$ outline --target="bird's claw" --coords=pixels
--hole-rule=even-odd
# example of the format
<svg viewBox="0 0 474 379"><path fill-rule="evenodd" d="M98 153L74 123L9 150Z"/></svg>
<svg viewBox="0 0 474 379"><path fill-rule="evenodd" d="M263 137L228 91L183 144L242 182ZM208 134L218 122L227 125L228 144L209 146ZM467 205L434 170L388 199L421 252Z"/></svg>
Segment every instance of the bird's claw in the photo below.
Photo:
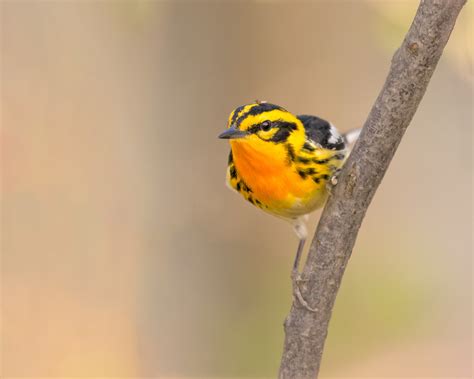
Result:
<svg viewBox="0 0 474 379"><path fill-rule="evenodd" d="M304 298L301 293L299 286L299 282L303 281L302 277L301 276L297 270L293 270L291 275L293 292L293 298L298 300L298 301L303 307L309 311L314 313L318 311L317 310L316 308L311 308L308 303Z"/></svg>
<svg viewBox="0 0 474 379"><path fill-rule="evenodd" d="M330 196L331 194L332 196L332 189L337 185L338 181L338 176L341 170L342 169L337 169L326 184L326 188Z"/></svg>

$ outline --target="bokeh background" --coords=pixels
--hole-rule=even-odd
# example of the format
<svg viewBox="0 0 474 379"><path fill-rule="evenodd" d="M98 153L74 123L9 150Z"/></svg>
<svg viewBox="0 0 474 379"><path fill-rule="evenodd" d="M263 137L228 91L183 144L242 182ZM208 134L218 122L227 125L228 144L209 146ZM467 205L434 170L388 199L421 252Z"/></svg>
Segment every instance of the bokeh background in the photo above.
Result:
<svg viewBox="0 0 474 379"><path fill-rule="evenodd" d="M2 377L276 377L282 346L284 320L291 302L289 274L297 241L288 225L255 209L223 186L229 144L216 138L233 107L261 98L278 104L296 113L311 113L327 118L343 131L362 125L386 77L391 57L408 28L417 7L417 1L292 1L284 2L262 1L1 1L2 207L1 211ZM472 246L473 6L470 2L463 11L419 109L367 214L337 300L321 373L322 377L385 377L466 378L472 376ZM319 216L316 212L311 223L313 230Z"/></svg>

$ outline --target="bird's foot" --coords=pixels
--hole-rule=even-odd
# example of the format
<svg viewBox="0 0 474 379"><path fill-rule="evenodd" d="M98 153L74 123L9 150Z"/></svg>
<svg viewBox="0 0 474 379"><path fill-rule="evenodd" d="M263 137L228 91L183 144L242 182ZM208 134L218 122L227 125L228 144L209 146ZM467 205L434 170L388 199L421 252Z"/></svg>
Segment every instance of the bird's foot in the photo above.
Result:
<svg viewBox="0 0 474 379"><path fill-rule="evenodd" d="M341 170L342 169L337 169L332 176L328 182L326 182L326 188L330 196L331 194L332 196L332 191L335 186L337 185L338 181L338 176Z"/></svg>
<svg viewBox="0 0 474 379"><path fill-rule="evenodd" d="M293 298L298 300L299 303L306 309L311 312L317 312L317 308L311 308L308 303L303 297L300 290L299 286L299 282L303 281L299 272L295 269L292 272L291 276L293 292Z"/></svg>

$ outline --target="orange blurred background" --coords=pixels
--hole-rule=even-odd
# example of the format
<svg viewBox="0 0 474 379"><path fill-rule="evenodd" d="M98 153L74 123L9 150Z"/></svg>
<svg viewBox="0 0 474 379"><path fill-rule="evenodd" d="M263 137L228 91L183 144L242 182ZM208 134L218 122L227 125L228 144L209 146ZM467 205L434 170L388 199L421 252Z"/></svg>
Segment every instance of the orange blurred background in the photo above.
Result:
<svg viewBox="0 0 474 379"><path fill-rule="evenodd" d="M362 125L385 79L393 52L399 45L416 11L417 1L194 2L190 1L1 1L2 197L1 201L2 377L276 377L283 341L283 321L291 305L290 270L297 241L288 225L251 207L223 186L229 145L217 137L233 107L262 98L298 114L309 113L329 119L343 131ZM321 377L472 377L472 235L473 7L471 2L463 11L421 105L366 216L335 306ZM320 212L311 219L313 230Z"/></svg>

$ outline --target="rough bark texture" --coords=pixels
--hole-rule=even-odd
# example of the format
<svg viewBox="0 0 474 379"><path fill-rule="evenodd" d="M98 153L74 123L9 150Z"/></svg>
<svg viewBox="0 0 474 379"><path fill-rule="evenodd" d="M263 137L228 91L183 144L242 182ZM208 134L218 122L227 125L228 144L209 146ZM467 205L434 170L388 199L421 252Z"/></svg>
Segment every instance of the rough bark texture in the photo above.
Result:
<svg viewBox="0 0 474 379"><path fill-rule="evenodd" d="M359 229L370 202L385 173L402 137L422 98L456 21L458 15L466 0L422 0L412 24L401 46L394 55L387 79L365 123L361 135L339 177L338 183L322 214L302 275L301 291L311 308L315 308L316 312L308 311L295 300L285 323L285 342L279 374L279 378L291 379L316 378L318 374L329 323L336 296Z"/></svg>

